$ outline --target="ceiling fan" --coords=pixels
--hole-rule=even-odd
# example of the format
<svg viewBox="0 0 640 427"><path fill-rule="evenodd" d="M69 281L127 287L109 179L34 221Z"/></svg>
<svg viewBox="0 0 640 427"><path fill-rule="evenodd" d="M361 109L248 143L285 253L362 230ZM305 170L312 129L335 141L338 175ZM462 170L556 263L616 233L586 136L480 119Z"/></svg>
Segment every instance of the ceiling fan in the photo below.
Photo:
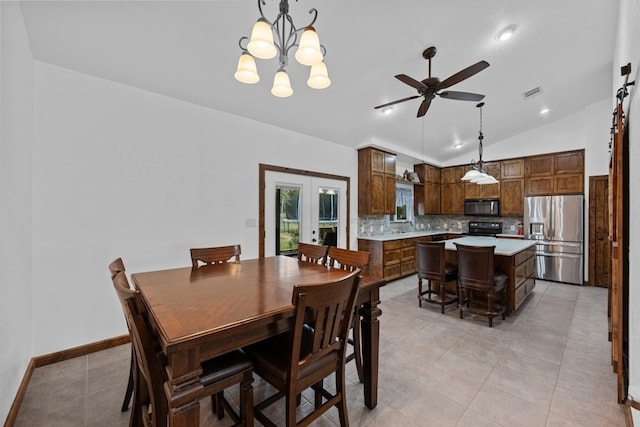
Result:
<svg viewBox="0 0 640 427"><path fill-rule="evenodd" d="M396 104L421 97L425 97L418 110L417 117L421 117L425 115L430 106L432 100L437 96L448 99L468 101L479 101L483 99L484 95L466 92L448 91L441 91L464 80L489 67L488 61L481 61L464 69L442 81L436 77L431 77L431 60L436 54L436 47L430 47L423 51L422 56L429 61L429 77L421 81L416 80L413 78L404 74L399 74L394 77L408 85L413 87L418 90L418 95L411 96L374 107L376 109L387 107Z"/></svg>

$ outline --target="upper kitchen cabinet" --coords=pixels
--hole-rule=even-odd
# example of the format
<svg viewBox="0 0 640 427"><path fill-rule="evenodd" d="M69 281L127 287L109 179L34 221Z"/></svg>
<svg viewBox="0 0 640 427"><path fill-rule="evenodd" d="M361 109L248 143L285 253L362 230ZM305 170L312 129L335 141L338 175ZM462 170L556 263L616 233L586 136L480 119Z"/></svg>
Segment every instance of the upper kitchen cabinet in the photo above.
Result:
<svg viewBox="0 0 640 427"><path fill-rule="evenodd" d="M525 175L526 179L525 194L528 196L545 195L566 194L582 194L584 186L584 149L575 151L556 153L538 156L533 156L526 159Z"/></svg>
<svg viewBox="0 0 640 427"><path fill-rule="evenodd" d="M454 167L441 168L441 188L440 195L441 209L440 214L451 214L460 215L464 214L465 184L461 179L466 172L468 166L455 166Z"/></svg>
<svg viewBox="0 0 640 427"><path fill-rule="evenodd" d="M373 148L363 148L358 151L358 215L391 215L395 213L395 194L396 160L395 155Z"/></svg>
<svg viewBox="0 0 640 427"><path fill-rule="evenodd" d="M464 185L464 199L500 199L500 183L483 185L479 185L468 181ZM499 181L501 178L501 162L488 162L483 165L484 170ZM465 174L466 172L467 168L465 168Z"/></svg>
<svg viewBox="0 0 640 427"><path fill-rule="evenodd" d="M520 217L524 215L524 190L525 162L526 161L522 158L501 161L500 202L501 200L500 209L501 215L506 216L518 216Z"/></svg>
<svg viewBox="0 0 640 427"><path fill-rule="evenodd" d="M441 214L440 186L441 174L440 168L426 164L418 164L414 166L414 170L418 175L423 185L415 185L415 209L419 212L419 203L422 203L424 215Z"/></svg>

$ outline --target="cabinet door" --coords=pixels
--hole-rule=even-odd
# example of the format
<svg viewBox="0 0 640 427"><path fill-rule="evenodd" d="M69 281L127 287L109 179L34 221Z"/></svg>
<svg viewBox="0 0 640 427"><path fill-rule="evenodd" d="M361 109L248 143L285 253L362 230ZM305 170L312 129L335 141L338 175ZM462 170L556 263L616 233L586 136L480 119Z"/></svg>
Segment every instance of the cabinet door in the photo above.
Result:
<svg viewBox="0 0 640 427"><path fill-rule="evenodd" d="M369 194L370 205L369 214L378 215L383 215L387 213L386 206L386 195L385 191L386 175L382 173L378 173L372 172L371 175Z"/></svg>
<svg viewBox="0 0 640 427"><path fill-rule="evenodd" d="M549 176L553 175L554 155L543 155L541 156L534 156L527 158L526 165L526 174L528 177L532 177Z"/></svg>
<svg viewBox="0 0 640 427"><path fill-rule="evenodd" d="M414 184L414 216L419 216L417 215L425 214L425 194L424 185L420 184ZM422 209L419 207L422 206Z"/></svg>
<svg viewBox="0 0 640 427"><path fill-rule="evenodd" d="M542 177L530 178L526 179L526 196L546 195L550 195L554 193L554 181L553 176L548 176L546 177Z"/></svg>
<svg viewBox="0 0 640 427"><path fill-rule="evenodd" d="M385 214L389 214L391 215L395 214L395 175L384 174L385 185L384 192L384 208Z"/></svg>
<svg viewBox="0 0 640 427"><path fill-rule="evenodd" d="M566 174L562 175L554 175L554 194L582 194L584 185L584 178L583 174Z"/></svg>
<svg viewBox="0 0 640 427"><path fill-rule="evenodd" d="M424 213L432 215L441 213L441 195L440 184L430 183L424 183L424 192L425 208Z"/></svg>
<svg viewBox="0 0 640 427"><path fill-rule="evenodd" d="M386 160L384 152L373 149L369 149L371 158L371 171L376 172L385 173L385 162Z"/></svg>
<svg viewBox="0 0 640 427"><path fill-rule="evenodd" d="M554 157L554 174L583 174L584 170L584 157L582 151L574 151L570 152L557 154Z"/></svg>
<svg viewBox="0 0 640 427"><path fill-rule="evenodd" d="M501 182L500 213L504 216L523 216L524 212L524 179L502 179Z"/></svg>
<svg viewBox="0 0 640 427"><path fill-rule="evenodd" d="M396 173L396 160L395 155L394 155L387 153L383 153L384 155L384 173L394 176L393 177L395 181Z"/></svg>
<svg viewBox="0 0 640 427"><path fill-rule="evenodd" d="M441 214L464 214L464 183L457 183L455 184L443 184L441 187Z"/></svg>
<svg viewBox="0 0 640 427"><path fill-rule="evenodd" d="M457 166L453 167L449 167L441 169L441 173L440 176L442 184L447 184L460 183L462 178L466 172L468 168L467 166Z"/></svg>
<svg viewBox="0 0 640 427"><path fill-rule="evenodd" d="M482 194L483 194L482 190L484 186L483 185L479 185L475 183L469 182L465 182L464 187L465 185L465 199L483 199Z"/></svg>
<svg viewBox="0 0 640 427"><path fill-rule="evenodd" d="M501 162L501 178L505 179L524 178L525 174L525 163L524 159L520 158L516 159L505 160Z"/></svg>

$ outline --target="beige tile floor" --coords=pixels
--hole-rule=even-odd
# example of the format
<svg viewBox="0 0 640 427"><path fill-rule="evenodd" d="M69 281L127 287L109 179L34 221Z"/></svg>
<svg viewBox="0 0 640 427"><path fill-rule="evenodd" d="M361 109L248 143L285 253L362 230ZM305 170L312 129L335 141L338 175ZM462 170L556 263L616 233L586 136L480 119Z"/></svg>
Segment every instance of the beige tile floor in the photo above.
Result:
<svg viewBox="0 0 640 427"><path fill-rule="evenodd" d="M363 406L361 387L351 363L348 367L348 398L350 425L355 426L598 426L625 426L623 408L616 403L616 376L611 372L609 343L607 339L607 289L575 286L538 281L533 294L518 311L505 320L495 319L493 328L487 327L486 318L468 316L461 320L452 306L442 315L437 307L426 305L418 308L416 278L412 276L389 284L380 292L382 300L379 405L372 411ZM129 414L119 411L125 387L129 360L129 345L116 348L36 369L21 407L16 426L127 426ZM230 425L228 416L220 423L211 416L209 402L204 400L201 411L201 425ZM334 427L338 424L336 410L331 410L313 425ZM269 392L269 386L256 378L254 389L256 402ZM274 420L282 421L282 406L277 405L270 410ZM301 412L308 408L308 395L303 401ZM231 397L236 398L236 391L231 389Z"/></svg>

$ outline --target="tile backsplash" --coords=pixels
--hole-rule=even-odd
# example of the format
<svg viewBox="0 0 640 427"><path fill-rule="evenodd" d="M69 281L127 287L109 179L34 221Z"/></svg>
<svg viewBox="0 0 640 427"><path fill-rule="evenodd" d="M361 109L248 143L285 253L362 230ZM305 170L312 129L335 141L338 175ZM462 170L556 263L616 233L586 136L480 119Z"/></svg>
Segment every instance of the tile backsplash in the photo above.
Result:
<svg viewBox="0 0 640 427"><path fill-rule="evenodd" d="M516 217L484 217L457 215L428 215L416 216L414 221L391 221L390 215L373 215L371 216L362 216L358 218L358 235L367 236L389 234L412 231L435 231L468 232L468 221L497 221L503 223L503 234L517 234L518 223L524 219Z"/></svg>

